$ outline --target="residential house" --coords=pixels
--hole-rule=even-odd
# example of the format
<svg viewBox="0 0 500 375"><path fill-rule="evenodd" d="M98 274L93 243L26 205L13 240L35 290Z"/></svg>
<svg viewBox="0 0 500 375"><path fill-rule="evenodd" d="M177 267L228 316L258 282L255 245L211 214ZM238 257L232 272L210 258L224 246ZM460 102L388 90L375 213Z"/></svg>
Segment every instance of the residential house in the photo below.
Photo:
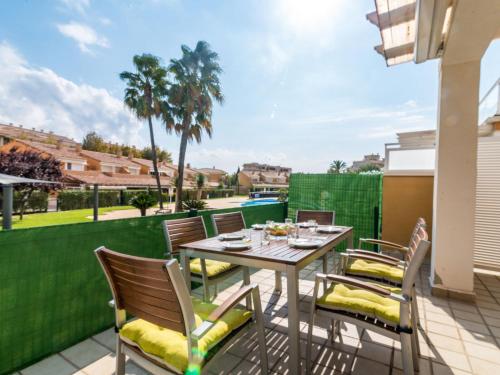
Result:
<svg viewBox="0 0 500 375"><path fill-rule="evenodd" d="M245 193L251 191L269 191L278 190L283 188L287 189L288 187L289 177L291 173L291 168L257 163L248 163L243 165L243 167L238 176L238 182L240 186L240 192Z"/></svg>
<svg viewBox="0 0 500 375"><path fill-rule="evenodd" d="M224 178L227 174L228 173L220 169L216 169L215 166L211 168L197 168L196 171L203 174L205 177L205 186L209 188L215 188L219 187L222 182L223 182Z"/></svg>
<svg viewBox="0 0 500 375"><path fill-rule="evenodd" d="M51 144L55 145L59 142L62 145L68 148L75 148L77 144L74 140L64 136L54 134L52 131L47 132L43 130L38 130L34 128L30 129L26 128L22 125L15 126L12 123L8 124L0 124L0 147L8 143L13 140L23 140L42 143Z"/></svg>
<svg viewBox="0 0 500 375"><path fill-rule="evenodd" d="M357 161L353 161L352 167L348 168L349 173L350 172L357 172L364 167L371 166L375 167L379 169L383 169L384 165L384 159L379 156L381 155L377 154L369 154L364 156L362 160Z"/></svg>

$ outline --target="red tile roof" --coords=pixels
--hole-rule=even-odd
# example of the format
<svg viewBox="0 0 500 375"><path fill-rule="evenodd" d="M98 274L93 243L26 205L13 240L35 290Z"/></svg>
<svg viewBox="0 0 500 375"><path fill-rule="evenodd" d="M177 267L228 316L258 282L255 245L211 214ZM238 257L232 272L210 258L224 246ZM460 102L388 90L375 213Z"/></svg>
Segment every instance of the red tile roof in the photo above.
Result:
<svg viewBox="0 0 500 375"><path fill-rule="evenodd" d="M99 171L64 171L65 179L64 177L65 182L91 185L96 184L108 186L124 186L133 187L152 186L156 186L156 179L150 175L135 175L119 173L103 173ZM162 176L160 180L163 187L168 187L172 185L172 182L170 178Z"/></svg>
<svg viewBox="0 0 500 375"><path fill-rule="evenodd" d="M99 161L102 163L113 164L118 165L124 167L129 167L136 168L139 166L135 163L131 160L126 157L121 156L121 157L114 154L99 152L86 150L82 150L81 153L82 155Z"/></svg>

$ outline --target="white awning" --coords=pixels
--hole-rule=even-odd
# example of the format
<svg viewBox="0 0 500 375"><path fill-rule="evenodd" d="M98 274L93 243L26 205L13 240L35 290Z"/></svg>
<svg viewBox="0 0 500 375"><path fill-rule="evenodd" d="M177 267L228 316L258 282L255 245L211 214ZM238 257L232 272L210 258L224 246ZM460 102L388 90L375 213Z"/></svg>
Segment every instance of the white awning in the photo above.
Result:
<svg viewBox="0 0 500 375"><path fill-rule="evenodd" d="M26 183L53 184L58 184L59 182L40 180L14 176L0 173L0 185L6 185L19 184Z"/></svg>
<svg viewBox="0 0 500 375"><path fill-rule="evenodd" d="M450 1L446 0L375 0L376 11L367 14L367 19L379 28L382 41L381 45L376 46L375 50L384 57L388 66L394 65L413 60L418 63L430 59L439 57L442 50L451 17L451 10Z"/></svg>

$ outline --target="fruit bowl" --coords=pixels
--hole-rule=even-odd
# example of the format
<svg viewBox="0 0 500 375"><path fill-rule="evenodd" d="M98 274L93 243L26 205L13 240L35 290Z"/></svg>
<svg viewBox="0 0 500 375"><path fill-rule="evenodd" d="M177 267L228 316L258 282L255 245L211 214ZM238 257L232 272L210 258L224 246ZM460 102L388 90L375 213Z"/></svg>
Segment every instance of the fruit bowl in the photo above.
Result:
<svg viewBox="0 0 500 375"><path fill-rule="evenodd" d="M270 235L277 236L286 236L293 227L289 225L285 224L275 224L270 226L269 227L268 225L267 230Z"/></svg>

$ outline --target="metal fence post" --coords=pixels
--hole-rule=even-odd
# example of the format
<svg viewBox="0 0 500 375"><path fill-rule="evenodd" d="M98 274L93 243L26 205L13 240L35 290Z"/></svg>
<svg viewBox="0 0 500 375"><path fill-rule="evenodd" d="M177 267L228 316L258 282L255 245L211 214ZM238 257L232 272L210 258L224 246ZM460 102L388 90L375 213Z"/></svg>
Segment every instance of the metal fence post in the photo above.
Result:
<svg viewBox="0 0 500 375"><path fill-rule="evenodd" d="M8 230L12 229L12 223L13 201L13 185L8 184L6 185L2 185L3 202L2 207L3 205L3 217L2 226L4 230Z"/></svg>
<svg viewBox="0 0 500 375"><path fill-rule="evenodd" d="M98 217L99 199L98 188L98 184L94 184L93 189L93 219L96 223L98 221Z"/></svg>

